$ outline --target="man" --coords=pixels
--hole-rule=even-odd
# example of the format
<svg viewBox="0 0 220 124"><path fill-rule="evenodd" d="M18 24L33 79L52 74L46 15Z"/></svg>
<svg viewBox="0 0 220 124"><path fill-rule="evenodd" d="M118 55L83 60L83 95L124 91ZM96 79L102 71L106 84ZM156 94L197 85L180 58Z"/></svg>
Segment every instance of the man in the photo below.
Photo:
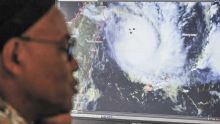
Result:
<svg viewBox="0 0 220 124"><path fill-rule="evenodd" d="M0 3L0 60L0 124L27 124L25 123L37 124L45 122L49 122L56 123L53 118L48 121L46 119L54 116L67 113L68 116L62 115L58 117L59 123L63 119L67 118L70 119L69 112L72 106L71 101L72 95L77 92L75 88L76 82L72 76L72 72L77 70L78 66L75 59L68 52L71 45L68 41L69 37L63 16L59 10L55 6L53 0L1 0Z"/></svg>

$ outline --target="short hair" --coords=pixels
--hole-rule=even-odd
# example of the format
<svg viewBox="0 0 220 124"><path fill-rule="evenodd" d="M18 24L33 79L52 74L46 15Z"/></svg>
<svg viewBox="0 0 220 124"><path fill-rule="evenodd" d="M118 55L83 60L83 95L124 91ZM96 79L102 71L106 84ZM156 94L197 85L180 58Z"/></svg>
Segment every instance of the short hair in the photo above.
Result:
<svg viewBox="0 0 220 124"><path fill-rule="evenodd" d="M1 52L4 46L9 39L13 37L19 36L42 17L47 11L49 11L53 4L54 5L55 4L55 0L1 0L0 3L0 52Z"/></svg>

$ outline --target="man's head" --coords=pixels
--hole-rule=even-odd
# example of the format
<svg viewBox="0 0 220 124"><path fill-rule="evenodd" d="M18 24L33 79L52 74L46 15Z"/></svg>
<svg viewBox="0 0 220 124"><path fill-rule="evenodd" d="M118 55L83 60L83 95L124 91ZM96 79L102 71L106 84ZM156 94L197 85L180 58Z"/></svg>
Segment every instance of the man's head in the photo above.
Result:
<svg viewBox="0 0 220 124"><path fill-rule="evenodd" d="M12 4L7 6L12 6L14 2L24 1L28 3L27 5L20 5L21 8L17 7L17 12L10 14L8 18L1 22L0 29L2 24L7 32L3 37L0 33L1 51L1 59L0 72L2 76L0 76L0 95L21 113L25 118L34 119L38 119L40 118L70 111L71 107L71 100L73 93L77 93L74 87L77 83L73 79L72 72L77 70L78 66L74 58L70 57L67 52L68 46L67 42L69 37L63 16L59 10L54 6L52 0L45 0L41 1L33 0L4 0L8 3ZM25 12L31 14L33 10L33 18L25 18L24 13L17 14L20 10L31 11L29 12ZM18 16L12 22L16 23L11 28L10 24L4 24L9 20L14 19L13 15ZM35 9L37 2L43 2L46 1L46 4L39 4ZM29 21L22 19L30 19ZM18 21L23 21L27 23L20 22ZM9 26L7 28L3 25ZM0 6L1 7L7 8L4 6ZM30 14L25 16L31 16Z"/></svg>

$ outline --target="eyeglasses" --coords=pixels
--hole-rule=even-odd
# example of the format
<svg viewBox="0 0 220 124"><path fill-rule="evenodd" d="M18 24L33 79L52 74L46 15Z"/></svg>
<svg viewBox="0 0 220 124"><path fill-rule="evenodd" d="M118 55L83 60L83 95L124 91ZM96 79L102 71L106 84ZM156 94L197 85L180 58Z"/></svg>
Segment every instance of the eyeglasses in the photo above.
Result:
<svg viewBox="0 0 220 124"><path fill-rule="evenodd" d="M69 62L70 61L73 59L74 55L74 50L73 48L75 47L76 39L74 38L72 38L69 36L66 37L64 42L57 41L55 42L50 41L52 40L38 39L32 38L26 35L21 35L23 36L18 37L24 41L29 42L33 42L46 44L57 45L63 45L65 43L66 46L65 47L66 54Z"/></svg>

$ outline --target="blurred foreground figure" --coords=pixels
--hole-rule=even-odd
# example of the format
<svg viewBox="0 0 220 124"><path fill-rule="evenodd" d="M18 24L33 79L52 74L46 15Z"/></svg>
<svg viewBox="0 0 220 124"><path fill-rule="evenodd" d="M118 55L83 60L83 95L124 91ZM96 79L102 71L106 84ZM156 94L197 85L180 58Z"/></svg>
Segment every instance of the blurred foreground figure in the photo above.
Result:
<svg viewBox="0 0 220 124"><path fill-rule="evenodd" d="M54 0L1 0L0 3L0 124L26 124L55 123L70 123L71 118L69 113L72 107L72 102L71 102L73 94L77 92L75 88L77 83L72 76L73 71L76 71L78 67L76 60L72 56L69 50L73 47L73 43L69 41L69 37L62 13L54 6Z"/></svg>

